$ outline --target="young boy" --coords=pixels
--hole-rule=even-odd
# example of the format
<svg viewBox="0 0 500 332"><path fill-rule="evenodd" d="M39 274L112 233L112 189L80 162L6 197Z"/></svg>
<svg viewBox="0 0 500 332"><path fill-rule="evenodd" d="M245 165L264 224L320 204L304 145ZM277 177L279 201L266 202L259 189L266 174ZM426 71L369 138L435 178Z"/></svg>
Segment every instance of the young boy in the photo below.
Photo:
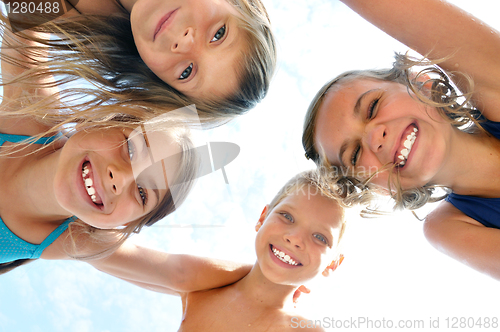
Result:
<svg viewBox="0 0 500 332"><path fill-rule="evenodd" d="M221 288L181 294L183 305L183 320L179 331L292 331L297 329L292 327L292 315L284 310L285 303L292 300L292 296L297 287L321 273L335 268L339 264L334 259L339 256L337 248L345 228L344 212L333 191L324 189L325 185L316 171L309 171L297 175L284 186L269 205L265 207L256 225L257 236L255 242L257 261L250 272L238 282ZM313 330L323 331L320 326Z"/></svg>

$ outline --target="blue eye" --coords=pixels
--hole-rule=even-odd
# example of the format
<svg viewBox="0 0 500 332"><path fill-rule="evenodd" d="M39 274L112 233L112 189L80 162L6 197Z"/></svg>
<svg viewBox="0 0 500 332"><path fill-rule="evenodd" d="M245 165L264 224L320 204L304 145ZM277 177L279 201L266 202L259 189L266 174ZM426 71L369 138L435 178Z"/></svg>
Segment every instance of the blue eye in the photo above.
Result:
<svg viewBox="0 0 500 332"><path fill-rule="evenodd" d="M294 221L293 217L290 214L283 212L281 213L280 213L284 218L293 223Z"/></svg>
<svg viewBox="0 0 500 332"><path fill-rule="evenodd" d="M326 237L320 234L314 234L313 236L318 240L327 245L328 245L328 241Z"/></svg>
<svg viewBox="0 0 500 332"><path fill-rule="evenodd" d="M211 42L215 42L218 41L224 37L226 30L226 26L224 25L218 30L212 39Z"/></svg>
<svg viewBox="0 0 500 332"><path fill-rule="evenodd" d="M137 185L138 191L143 203L143 206L147 204L148 197L147 192L146 190L139 185Z"/></svg>
<svg viewBox="0 0 500 332"><path fill-rule="evenodd" d="M179 78L179 79L183 80L188 78L191 75L193 67L193 66L192 62L182 73Z"/></svg>
<svg viewBox="0 0 500 332"><path fill-rule="evenodd" d="M136 153L136 149L134 144L129 140L127 140L127 146L130 160L132 161L135 153Z"/></svg>
<svg viewBox="0 0 500 332"><path fill-rule="evenodd" d="M133 160L135 155L137 151L137 150L134 144L131 140L128 139L127 141L127 145L129 157L132 162ZM138 192L141 198L144 207L144 205L146 205L148 197L147 192L147 191L139 185L137 185Z"/></svg>

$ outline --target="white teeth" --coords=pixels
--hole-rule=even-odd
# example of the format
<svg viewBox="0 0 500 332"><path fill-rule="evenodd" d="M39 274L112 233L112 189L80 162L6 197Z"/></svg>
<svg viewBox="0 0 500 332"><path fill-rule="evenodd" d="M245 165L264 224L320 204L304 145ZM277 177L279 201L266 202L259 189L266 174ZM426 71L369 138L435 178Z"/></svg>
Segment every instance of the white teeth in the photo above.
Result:
<svg viewBox="0 0 500 332"><path fill-rule="evenodd" d="M88 194L93 202L96 202L97 198L95 194L96 192L94 187L93 189L93 180L90 178L86 178L86 177L89 173L90 172L87 165L85 165L82 170L82 177L84 180L85 187Z"/></svg>
<svg viewBox="0 0 500 332"><path fill-rule="evenodd" d="M279 250L275 248L272 249L272 250L275 256L282 261L291 265L293 265L295 266L299 264L293 260L290 256Z"/></svg>
<svg viewBox="0 0 500 332"><path fill-rule="evenodd" d="M399 160L401 160L398 165L404 166L406 162L406 160L410 153L413 145L416 140L417 136L418 129L417 128L413 128L413 132L412 132L408 135L407 135L406 139L403 144L404 148L401 150L399 155L397 156Z"/></svg>

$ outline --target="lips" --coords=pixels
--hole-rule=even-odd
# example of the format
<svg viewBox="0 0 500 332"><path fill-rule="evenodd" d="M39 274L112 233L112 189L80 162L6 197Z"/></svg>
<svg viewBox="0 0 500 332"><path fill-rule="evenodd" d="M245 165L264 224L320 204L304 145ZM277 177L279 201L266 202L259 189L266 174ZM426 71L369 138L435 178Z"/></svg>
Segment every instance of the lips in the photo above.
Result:
<svg viewBox="0 0 500 332"><path fill-rule="evenodd" d="M160 19L159 23L157 25L154 33L153 40L154 41L159 33L169 25L173 20L176 13L179 8L176 9L168 13Z"/></svg>

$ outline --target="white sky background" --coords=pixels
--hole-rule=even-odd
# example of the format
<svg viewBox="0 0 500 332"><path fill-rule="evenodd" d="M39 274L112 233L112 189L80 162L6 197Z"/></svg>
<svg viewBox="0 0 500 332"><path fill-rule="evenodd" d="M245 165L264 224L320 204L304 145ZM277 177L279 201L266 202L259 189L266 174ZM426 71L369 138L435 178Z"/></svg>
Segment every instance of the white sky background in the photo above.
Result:
<svg viewBox="0 0 500 332"><path fill-rule="evenodd" d="M253 263L255 259L253 242L255 237L254 226L262 209L286 181L300 171L314 167L313 163L304 159L301 143L303 116L312 97L325 82L345 70L388 67L392 62L393 51L407 51L405 47L367 23L338 1L312 0L264 0L270 14L279 45L280 66L267 99L248 114L209 133L210 141L226 141L238 144L241 148L240 154L226 169L230 185L225 185L222 173L218 171L200 179L186 203L173 215L133 237L136 242L172 253L188 253ZM409 213L399 213L390 218L362 219L352 212L344 250L346 260L330 278L319 277L311 286L312 293L301 298L296 312L312 319L331 317L341 321L363 317L376 321L423 320L427 331L430 319L440 318L440 330L446 329L446 317L499 318L500 283L480 274L441 254L428 244L422 234L422 223ZM0 277L0 332L51 331L177 331L181 318L181 306L179 298L144 290L103 274L84 263L38 261ZM499 30L498 15L494 0L452 1ZM224 226L204 228L185 226L190 224Z"/></svg>

